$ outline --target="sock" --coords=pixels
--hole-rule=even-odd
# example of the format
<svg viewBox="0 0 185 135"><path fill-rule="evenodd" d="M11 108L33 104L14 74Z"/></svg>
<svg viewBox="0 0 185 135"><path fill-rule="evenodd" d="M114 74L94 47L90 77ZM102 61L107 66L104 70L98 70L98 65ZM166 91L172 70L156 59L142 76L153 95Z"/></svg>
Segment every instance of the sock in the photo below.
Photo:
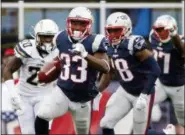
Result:
<svg viewBox="0 0 185 135"><path fill-rule="evenodd" d="M114 133L114 129L103 128L102 131L103 129L103 135L116 135Z"/></svg>
<svg viewBox="0 0 185 135"><path fill-rule="evenodd" d="M42 134L48 135L49 134L48 130L49 132L49 122L48 121L38 117L37 115L35 122L35 131L37 135Z"/></svg>
<svg viewBox="0 0 185 135"><path fill-rule="evenodd" d="M157 131L152 129L148 129L147 134L148 135L167 135L162 131Z"/></svg>

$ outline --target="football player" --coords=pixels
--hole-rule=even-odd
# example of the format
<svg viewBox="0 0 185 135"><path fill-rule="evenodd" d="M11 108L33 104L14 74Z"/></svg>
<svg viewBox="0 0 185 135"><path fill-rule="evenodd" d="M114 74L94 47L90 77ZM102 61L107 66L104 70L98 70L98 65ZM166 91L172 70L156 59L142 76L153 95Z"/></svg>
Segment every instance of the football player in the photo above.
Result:
<svg viewBox="0 0 185 135"><path fill-rule="evenodd" d="M162 15L157 18L153 25L153 29L151 31L149 40L155 57L157 61L160 66L162 72L158 80L157 79L155 90L156 90L156 94L155 103L159 103L163 101L168 97L170 98L174 107L176 116L178 123L179 124L184 127L184 101L185 79L185 48L184 37L179 35L178 32L177 22L176 21L172 16L168 15Z"/></svg>
<svg viewBox="0 0 185 135"><path fill-rule="evenodd" d="M75 125L75 129L78 134L89 134L89 130L91 117L91 102L99 93L99 92L95 84L97 79L97 74L100 72L106 73L110 71L109 70L108 57L106 53L107 51L106 49L108 42L103 35L97 34L92 34L93 17L90 10L85 7L77 7L72 9L67 18L66 24L67 24L65 31L61 31L55 38L54 42L55 42L60 53L59 56L61 63L62 68L60 76L57 81L57 87L48 98L46 98L38 112L35 124L36 132L38 134L47 134L48 120L64 115L67 111L71 112Z"/></svg>
<svg viewBox="0 0 185 135"><path fill-rule="evenodd" d="M4 75L5 83L10 92L11 96L11 101L14 107L17 111L22 135L23 134L35 134L34 125L35 115L38 110L40 103L44 96L50 93L53 88L53 84L42 85L38 83L37 73L44 64L45 63L50 61L57 56L59 52L56 47L52 42L54 36L59 30L57 25L53 20L45 19L38 22L34 28L35 39L25 40L18 43L15 47L15 55L9 60L4 69ZM20 76L18 84L18 90L16 90L12 76L12 75L16 70L20 69Z"/></svg>
<svg viewBox="0 0 185 135"><path fill-rule="evenodd" d="M147 49L145 40L142 36L136 35L132 35L132 23L129 16L126 14L121 12L117 12L113 13L107 18L105 30L106 35L109 40L111 44L108 49L108 55L110 59L111 67L111 71L108 73L103 75L100 81L100 85L99 87L100 91L104 90L108 85L112 77L112 73L118 74L120 85L117 90L110 98L106 106L105 114L100 123L101 128L102 127L104 135L114 135L113 127L133 108L133 128L134 134L146 134L150 121L151 111L153 103L154 97L154 85L157 78L160 74L160 68L156 61L152 56L152 52Z"/></svg>

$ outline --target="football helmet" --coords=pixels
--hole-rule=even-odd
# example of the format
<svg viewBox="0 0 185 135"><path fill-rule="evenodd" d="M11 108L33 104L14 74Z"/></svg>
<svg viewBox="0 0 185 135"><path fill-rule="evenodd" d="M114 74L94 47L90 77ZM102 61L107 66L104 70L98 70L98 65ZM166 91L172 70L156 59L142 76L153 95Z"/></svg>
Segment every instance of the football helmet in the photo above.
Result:
<svg viewBox="0 0 185 135"><path fill-rule="evenodd" d="M73 39L78 41L79 40L84 38L91 33L92 25L93 21L93 17L91 12L88 8L84 7L77 7L73 9L72 9L67 18L67 23L65 24L67 24L66 28L67 28L68 35L73 38Z"/></svg>
<svg viewBox="0 0 185 135"><path fill-rule="evenodd" d="M112 13L107 19L105 28L105 32L106 36L109 40L112 45L118 45L121 41L124 38L128 37L132 32L132 23L130 17L126 14L122 12L114 12L116 13Z"/></svg>
<svg viewBox="0 0 185 135"><path fill-rule="evenodd" d="M154 33L159 39L162 43L167 43L170 39L171 41L170 30L171 29L168 29L169 26L173 28L170 28L176 31L177 31L178 27L177 29L177 23L176 21L172 16L168 15L161 15L163 16L159 16L154 23L153 27Z"/></svg>
<svg viewBox="0 0 185 135"><path fill-rule="evenodd" d="M53 38L55 35L59 30L59 29L56 23L53 21L49 19L42 19L44 20L40 20L35 26L34 29L34 33L36 41L37 48L39 48L39 49L47 52L48 53L53 50L54 46L53 41L52 43Z"/></svg>

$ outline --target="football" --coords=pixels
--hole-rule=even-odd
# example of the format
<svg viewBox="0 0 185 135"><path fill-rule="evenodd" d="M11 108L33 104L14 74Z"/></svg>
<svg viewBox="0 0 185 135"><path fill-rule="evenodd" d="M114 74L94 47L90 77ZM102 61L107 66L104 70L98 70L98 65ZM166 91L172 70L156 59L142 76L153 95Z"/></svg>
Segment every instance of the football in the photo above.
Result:
<svg viewBox="0 0 185 135"><path fill-rule="evenodd" d="M49 62L44 65L41 69L38 74L38 79L40 83L49 83L55 80L59 77L61 70L61 65L59 60L54 60L56 61Z"/></svg>

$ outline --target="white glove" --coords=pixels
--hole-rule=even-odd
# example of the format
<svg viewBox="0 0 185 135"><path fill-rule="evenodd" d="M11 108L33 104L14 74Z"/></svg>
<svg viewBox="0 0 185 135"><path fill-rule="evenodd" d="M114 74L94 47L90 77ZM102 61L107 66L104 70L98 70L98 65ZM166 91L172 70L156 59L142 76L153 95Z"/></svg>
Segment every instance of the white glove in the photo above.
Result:
<svg viewBox="0 0 185 135"><path fill-rule="evenodd" d="M168 30L169 30L170 34L171 37L175 36L177 33L177 28L175 28L175 27L171 21L170 21L165 25L167 26L163 29Z"/></svg>
<svg viewBox="0 0 185 135"><path fill-rule="evenodd" d="M137 100L135 105L136 109L143 110L145 107L146 109L147 104L147 100L148 96L147 94L143 94L141 93Z"/></svg>
<svg viewBox="0 0 185 135"><path fill-rule="evenodd" d="M84 58L87 57L88 53L85 49L84 45L80 43L77 43L73 45L73 50L72 48L71 52L79 55Z"/></svg>
<svg viewBox="0 0 185 135"><path fill-rule="evenodd" d="M17 90L14 84L14 81L12 80L7 80L5 83L7 87L10 92L10 96L12 107L16 110L17 114L18 115L22 115L23 113L23 109L24 111L23 107L22 102L18 93L17 94Z"/></svg>

